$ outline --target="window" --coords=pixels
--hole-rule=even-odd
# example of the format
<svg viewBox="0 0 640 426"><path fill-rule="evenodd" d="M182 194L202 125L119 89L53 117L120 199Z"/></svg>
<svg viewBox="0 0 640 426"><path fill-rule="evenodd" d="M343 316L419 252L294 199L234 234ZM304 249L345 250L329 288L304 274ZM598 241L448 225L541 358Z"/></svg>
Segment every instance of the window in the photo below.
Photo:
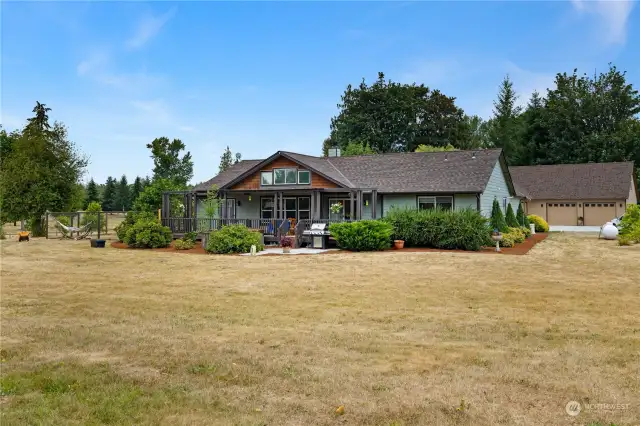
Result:
<svg viewBox="0 0 640 426"><path fill-rule="evenodd" d="M261 172L261 185L273 185L273 172L271 171L267 171L265 172Z"/></svg>
<svg viewBox="0 0 640 426"><path fill-rule="evenodd" d="M299 170L298 173L298 184L310 184L310 173L309 171Z"/></svg>
<svg viewBox="0 0 640 426"><path fill-rule="evenodd" d="M285 181L286 173L285 169L276 169L273 171L274 177L274 184L283 184L287 183Z"/></svg>
<svg viewBox="0 0 640 426"><path fill-rule="evenodd" d="M232 198L227 198L226 201L226 207L225 218L234 219L236 218L236 199Z"/></svg>
<svg viewBox="0 0 640 426"><path fill-rule="evenodd" d="M310 198L308 197L299 197L298 200L298 220L309 219L310 219Z"/></svg>
<svg viewBox="0 0 640 426"><path fill-rule="evenodd" d="M261 218L264 219L272 219L274 216L274 198L272 197L265 197L261 198Z"/></svg>
<svg viewBox="0 0 640 426"><path fill-rule="evenodd" d="M295 169L286 169L286 183L289 184L296 184L297 182L297 170Z"/></svg>
<svg viewBox="0 0 640 426"><path fill-rule="evenodd" d="M297 219L297 199L295 198L284 198L285 212L285 218L290 219Z"/></svg>
<svg viewBox="0 0 640 426"><path fill-rule="evenodd" d="M444 197L437 197L419 196L418 199L418 207L420 210L424 210L437 208L449 210L453 209L453 197L446 196Z"/></svg>
<svg viewBox="0 0 640 426"><path fill-rule="evenodd" d="M273 173L274 175L274 182L276 185L287 184L297 184L297 169L290 168L292 169L274 169Z"/></svg>

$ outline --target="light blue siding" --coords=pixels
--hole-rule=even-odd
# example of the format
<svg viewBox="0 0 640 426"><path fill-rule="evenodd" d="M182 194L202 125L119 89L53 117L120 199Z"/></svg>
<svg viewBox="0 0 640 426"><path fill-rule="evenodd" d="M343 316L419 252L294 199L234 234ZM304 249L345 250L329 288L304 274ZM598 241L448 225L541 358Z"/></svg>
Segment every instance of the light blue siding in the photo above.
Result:
<svg viewBox="0 0 640 426"><path fill-rule="evenodd" d="M364 194L364 200L367 201L369 205L363 205L362 210L362 219L372 219L372 205L371 194ZM381 196L378 196L377 204L376 209L376 214L377 218L380 218L382 213L381 206L382 208L381 200Z"/></svg>
<svg viewBox="0 0 640 426"><path fill-rule="evenodd" d="M454 194L454 204L456 210L460 210L469 208L477 211L477 198L476 194Z"/></svg>
<svg viewBox="0 0 640 426"><path fill-rule="evenodd" d="M497 161L487 185L481 197L481 214L490 218L493 201L497 197L504 214L503 198L506 197L509 202L516 213L520 200L518 197L512 196L509 193L507 182L499 161Z"/></svg>
<svg viewBox="0 0 640 426"><path fill-rule="evenodd" d="M417 209L417 201L416 194L394 194L390 195L383 195L383 216L388 214L394 207L402 209L406 208L411 209Z"/></svg>
<svg viewBox="0 0 640 426"><path fill-rule="evenodd" d="M250 202L249 200L249 196L242 194L234 194L233 197L236 201L236 218L243 219L260 219L260 196L252 194ZM206 218L204 206L204 199L198 197L196 205L197 218ZM217 213L215 217L219 217ZM239 201L240 205L237 204Z"/></svg>

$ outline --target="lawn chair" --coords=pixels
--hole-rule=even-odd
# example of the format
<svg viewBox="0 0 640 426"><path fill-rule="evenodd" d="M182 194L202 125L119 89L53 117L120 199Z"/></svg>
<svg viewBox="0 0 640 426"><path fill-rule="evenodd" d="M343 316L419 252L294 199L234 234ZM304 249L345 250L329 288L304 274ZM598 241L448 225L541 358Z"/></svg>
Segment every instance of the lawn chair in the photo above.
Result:
<svg viewBox="0 0 640 426"><path fill-rule="evenodd" d="M278 232L277 237L279 242L281 238L287 235L290 229L291 224L289 220L283 220L279 227L278 228Z"/></svg>

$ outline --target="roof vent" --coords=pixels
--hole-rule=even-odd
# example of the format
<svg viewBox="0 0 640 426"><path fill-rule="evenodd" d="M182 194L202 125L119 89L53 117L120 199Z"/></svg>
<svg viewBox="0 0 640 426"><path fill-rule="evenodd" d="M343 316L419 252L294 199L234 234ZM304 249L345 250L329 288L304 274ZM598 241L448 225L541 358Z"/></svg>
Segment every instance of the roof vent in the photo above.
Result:
<svg viewBox="0 0 640 426"><path fill-rule="evenodd" d="M328 157L340 157L341 150L337 147L333 147L328 149Z"/></svg>

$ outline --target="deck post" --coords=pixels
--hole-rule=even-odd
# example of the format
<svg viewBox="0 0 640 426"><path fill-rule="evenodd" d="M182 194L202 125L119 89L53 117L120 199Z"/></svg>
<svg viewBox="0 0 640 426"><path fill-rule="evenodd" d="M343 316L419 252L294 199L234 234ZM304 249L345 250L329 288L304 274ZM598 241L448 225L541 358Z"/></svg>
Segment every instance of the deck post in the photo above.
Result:
<svg viewBox="0 0 640 426"><path fill-rule="evenodd" d="M350 219L353 219L354 213L355 202L354 197L354 192L352 191L350 191L350 215L351 215Z"/></svg>
<svg viewBox="0 0 640 426"><path fill-rule="evenodd" d="M317 191L311 191L310 202L310 218L312 222L315 218L315 192Z"/></svg>
<svg viewBox="0 0 640 426"><path fill-rule="evenodd" d="M227 214L227 207L226 196L226 192L222 192L222 196L221 211L220 217L221 219L225 219Z"/></svg>
<svg viewBox="0 0 640 426"><path fill-rule="evenodd" d="M372 219L376 219L377 217L377 213L376 209L377 203L377 190L373 189L375 190L372 190L371 200L372 204L371 209Z"/></svg>

